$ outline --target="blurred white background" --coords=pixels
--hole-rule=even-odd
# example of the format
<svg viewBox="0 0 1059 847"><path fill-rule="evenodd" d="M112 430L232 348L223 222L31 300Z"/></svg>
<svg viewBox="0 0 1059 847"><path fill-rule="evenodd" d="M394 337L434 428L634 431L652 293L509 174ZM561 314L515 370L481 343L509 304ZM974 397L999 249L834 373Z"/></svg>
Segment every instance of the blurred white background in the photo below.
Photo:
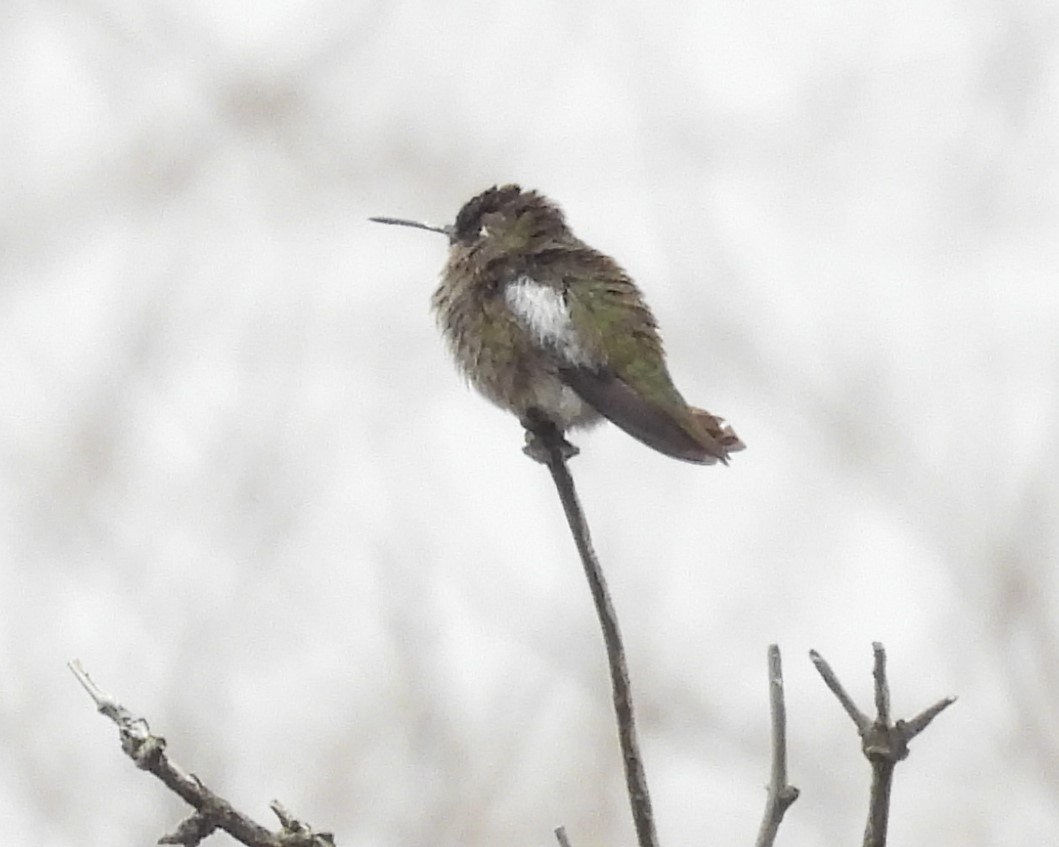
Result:
<svg viewBox="0 0 1059 847"><path fill-rule="evenodd" d="M580 436L574 470L623 623L662 844L753 843L768 775L766 644L785 649L792 780L804 792L779 833L783 845L858 844L869 776L851 724L811 669L806 651L819 648L867 709L873 639L888 645L897 714L908 716L948 693L961 699L926 732L896 775L892 845L1043 845L1059 827L1059 589L1059 7L1047 2L750 3L170 2L8 0L0 29L0 826L12 844L151 844L187 811L159 784L135 770L64 664L72 657L169 740L175 758L263 823L273 796L345 846L550 845L552 826L565 823L576 846L632 843L601 645L584 580L546 472L523 458L519 425L461 386L427 308L446 251L443 238L367 223L370 213L449 221L467 198L495 182L519 181L560 201L579 236L617 257L644 288L664 328L675 378L690 399L729 418L750 447L725 470L671 462L610 427Z"/></svg>

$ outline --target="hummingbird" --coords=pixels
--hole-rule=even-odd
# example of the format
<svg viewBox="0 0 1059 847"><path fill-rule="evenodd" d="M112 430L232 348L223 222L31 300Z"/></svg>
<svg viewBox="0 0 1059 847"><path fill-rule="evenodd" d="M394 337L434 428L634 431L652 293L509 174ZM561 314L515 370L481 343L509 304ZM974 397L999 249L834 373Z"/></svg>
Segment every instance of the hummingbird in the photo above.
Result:
<svg viewBox="0 0 1059 847"><path fill-rule="evenodd" d="M527 454L543 461L536 439L557 438L566 458L579 452L563 436L568 429L592 426L606 419L646 445L666 455L697 464L727 463L729 455L745 446L723 419L687 404L670 377L658 325L639 288L615 260L585 243L572 233L559 206L539 193L510 184L489 188L462 205L453 224L437 226L400 218L372 217L373 221L443 233L449 240L449 256L432 299L433 312L459 368L477 390L496 405L517 415L527 432Z"/></svg>

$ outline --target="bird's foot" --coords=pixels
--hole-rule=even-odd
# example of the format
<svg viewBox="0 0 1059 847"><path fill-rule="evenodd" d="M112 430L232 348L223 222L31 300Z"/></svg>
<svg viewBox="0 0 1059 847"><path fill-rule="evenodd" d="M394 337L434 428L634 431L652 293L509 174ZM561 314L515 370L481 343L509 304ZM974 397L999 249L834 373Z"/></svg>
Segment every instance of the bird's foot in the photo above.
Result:
<svg viewBox="0 0 1059 847"><path fill-rule="evenodd" d="M525 429L525 445L522 450L528 457L542 464L550 464L557 450L563 461L569 460L580 453L579 448L567 441L562 432L552 421L528 415L522 422Z"/></svg>

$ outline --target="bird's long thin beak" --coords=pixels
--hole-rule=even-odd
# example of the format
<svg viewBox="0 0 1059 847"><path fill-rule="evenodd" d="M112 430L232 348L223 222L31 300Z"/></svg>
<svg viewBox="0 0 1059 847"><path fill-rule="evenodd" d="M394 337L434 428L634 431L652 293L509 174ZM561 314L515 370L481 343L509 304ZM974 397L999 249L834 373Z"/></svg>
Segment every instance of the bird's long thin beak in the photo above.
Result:
<svg viewBox="0 0 1059 847"><path fill-rule="evenodd" d="M397 218L377 216L372 216L369 220L385 224L398 225L416 228L440 233L445 235L451 239L453 234L453 228L451 225L441 226L430 225L421 222Z"/></svg>

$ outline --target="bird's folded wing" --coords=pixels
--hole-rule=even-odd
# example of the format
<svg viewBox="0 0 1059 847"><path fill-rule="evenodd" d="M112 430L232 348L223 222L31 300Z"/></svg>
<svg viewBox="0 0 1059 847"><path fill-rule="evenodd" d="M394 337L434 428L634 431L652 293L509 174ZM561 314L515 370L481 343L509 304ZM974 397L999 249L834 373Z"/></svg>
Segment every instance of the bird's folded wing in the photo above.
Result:
<svg viewBox="0 0 1059 847"><path fill-rule="evenodd" d="M704 432L697 437L691 433L671 414L657 405L649 403L619 378L609 371L577 367L566 367L559 370L560 378L586 402L624 431L651 447L672 457L700 464L713 464L719 461L727 462L727 450L709 434Z"/></svg>

